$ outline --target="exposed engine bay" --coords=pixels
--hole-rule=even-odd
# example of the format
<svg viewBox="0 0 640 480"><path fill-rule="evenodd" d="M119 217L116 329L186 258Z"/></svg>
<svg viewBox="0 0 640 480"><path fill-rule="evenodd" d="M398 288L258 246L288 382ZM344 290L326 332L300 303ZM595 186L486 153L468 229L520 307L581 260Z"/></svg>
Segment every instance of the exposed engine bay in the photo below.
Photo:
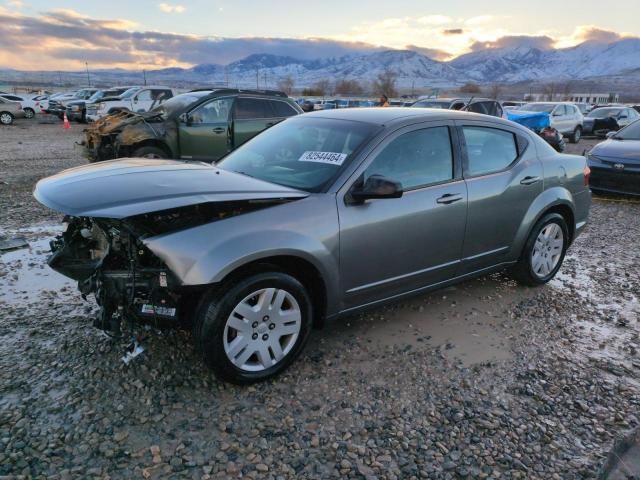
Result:
<svg viewBox="0 0 640 480"><path fill-rule="evenodd" d="M188 302L194 295L198 295L203 287L197 286L185 286L158 257L145 246L143 239L168 232L180 230L238 215L281 203L286 199L272 199L268 200L205 203L134 216L119 220L102 218L80 217L64 217L68 225L66 231L50 243L52 253L48 263L53 269L79 282L78 287L84 298L93 293L100 308L100 313L94 322L95 326L117 337L121 334L123 322L134 323L150 323L156 327L178 326L183 319L185 300L191 307L196 302Z"/></svg>

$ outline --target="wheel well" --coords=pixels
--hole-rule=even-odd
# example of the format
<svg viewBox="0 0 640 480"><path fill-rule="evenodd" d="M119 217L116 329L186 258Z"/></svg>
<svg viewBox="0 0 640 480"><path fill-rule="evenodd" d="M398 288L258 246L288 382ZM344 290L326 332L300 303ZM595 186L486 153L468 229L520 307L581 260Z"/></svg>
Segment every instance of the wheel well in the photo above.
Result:
<svg viewBox="0 0 640 480"><path fill-rule="evenodd" d="M172 153L166 144L156 139L149 139L127 146L129 153L131 154L136 150L140 148L150 146L158 148L162 150L167 154L168 158L172 158L173 157Z"/></svg>
<svg viewBox="0 0 640 480"><path fill-rule="evenodd" d="M575 221L573 212L569 206L565 205L557 205L552 207L545 211L543 215L550 213L557 213L563 216L567 224L569 232L569 243L573 242L575 226Z"/></svg>
<svg viewBox="0 0 640 480"><path fill-rule="evenodd" d="M287 256L283 255L264 258L249 263L238 268L227 275L220 283L223 284L231 284L240 278L262 272L275 270L289 274L294 277L303 284L311 296L314 312L319 313L318 315L314 315L314 326L319 328L323 326L325 318L327 300L326 285L319 271L311 262L296 256Z"/></svg>

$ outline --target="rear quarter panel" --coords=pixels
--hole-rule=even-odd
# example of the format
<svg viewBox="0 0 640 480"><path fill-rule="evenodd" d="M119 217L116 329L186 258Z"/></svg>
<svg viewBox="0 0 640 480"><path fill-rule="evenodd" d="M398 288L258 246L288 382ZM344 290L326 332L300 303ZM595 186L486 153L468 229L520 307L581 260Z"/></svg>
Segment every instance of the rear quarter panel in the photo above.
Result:
<svg viewBox="0 0 640 480"><path fill-rule="evenodd" d="M555 152L548 144L538 137L534 141L544 172L544 189L532 203L518 231L515 240L516 251L521 251L531 230L535 224L548 210L558 206L567 206L571 211L574 218L574 225L569 227L574 231L574 237L582 231L587 221L591 200L591 194L588 187L584 185L584 168L587 160L582 156L561 154Z"/></svg>

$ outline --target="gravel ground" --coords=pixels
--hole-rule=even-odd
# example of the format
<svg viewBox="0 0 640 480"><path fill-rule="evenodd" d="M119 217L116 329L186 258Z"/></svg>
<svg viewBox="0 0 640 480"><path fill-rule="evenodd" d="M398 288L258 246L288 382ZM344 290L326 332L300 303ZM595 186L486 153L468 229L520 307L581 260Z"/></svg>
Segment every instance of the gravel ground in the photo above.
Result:
<svg viewBox="0 0 640 480"><path fill-rule="evenodd" d="M638 427L640 407L640 325L638 321L640 204L625 198L595 199L588 230L574 243L559 276L544 288L522 288L500 273L333 323L314 333L304 354L285 374L274 381L244 388L218 383L195 356L188 332L139 330L145 352L126 366L121 360L125 344L111 340L91 326L94 304L82 300L71 283L45 267L47 240L56 230L60 218L29 197L36 179L84 162L72 143L82 137L80 125L64 132L60 124L46 125L21 121L1 131L0 169L2 173L0 235L27 237L32 248L5 253L0 258L0 474L12 478L364 478L368 479L455 478L497 478L566 479L595 477L615 439ZM581 154L588 141L583 141L572 149Z"/></svg>

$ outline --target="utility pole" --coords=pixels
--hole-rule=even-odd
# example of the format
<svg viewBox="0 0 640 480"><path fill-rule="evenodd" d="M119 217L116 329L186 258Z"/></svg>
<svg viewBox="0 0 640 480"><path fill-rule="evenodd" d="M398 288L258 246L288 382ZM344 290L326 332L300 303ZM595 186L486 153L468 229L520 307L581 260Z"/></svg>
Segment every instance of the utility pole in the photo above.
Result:
<svg viewBox="0 0 640 480"><path fill-rule="evenodd" d="M267 83L267 73L265 70L264 75L264 89L266 90L268 88Z"/></svg>
<svg viewBox="0 0 640 480"><path fill-rule="evenodd" d="M143 68L143 72L144 86L146 86L147 85L146 72L145 68L144 70Z"/></svg>
<svg viewBox="0 0 640 480"><path fill-rule="evenodd" d="M259 68L256 68L256 90L259 90Z"/></svg>
<svg viewBox="0 0 640 480"><path fill-rule="evenodd" d="M87 77L88 86L91 87L90 76L89 70L88 67L88 62L85 62Z"/></svg>

